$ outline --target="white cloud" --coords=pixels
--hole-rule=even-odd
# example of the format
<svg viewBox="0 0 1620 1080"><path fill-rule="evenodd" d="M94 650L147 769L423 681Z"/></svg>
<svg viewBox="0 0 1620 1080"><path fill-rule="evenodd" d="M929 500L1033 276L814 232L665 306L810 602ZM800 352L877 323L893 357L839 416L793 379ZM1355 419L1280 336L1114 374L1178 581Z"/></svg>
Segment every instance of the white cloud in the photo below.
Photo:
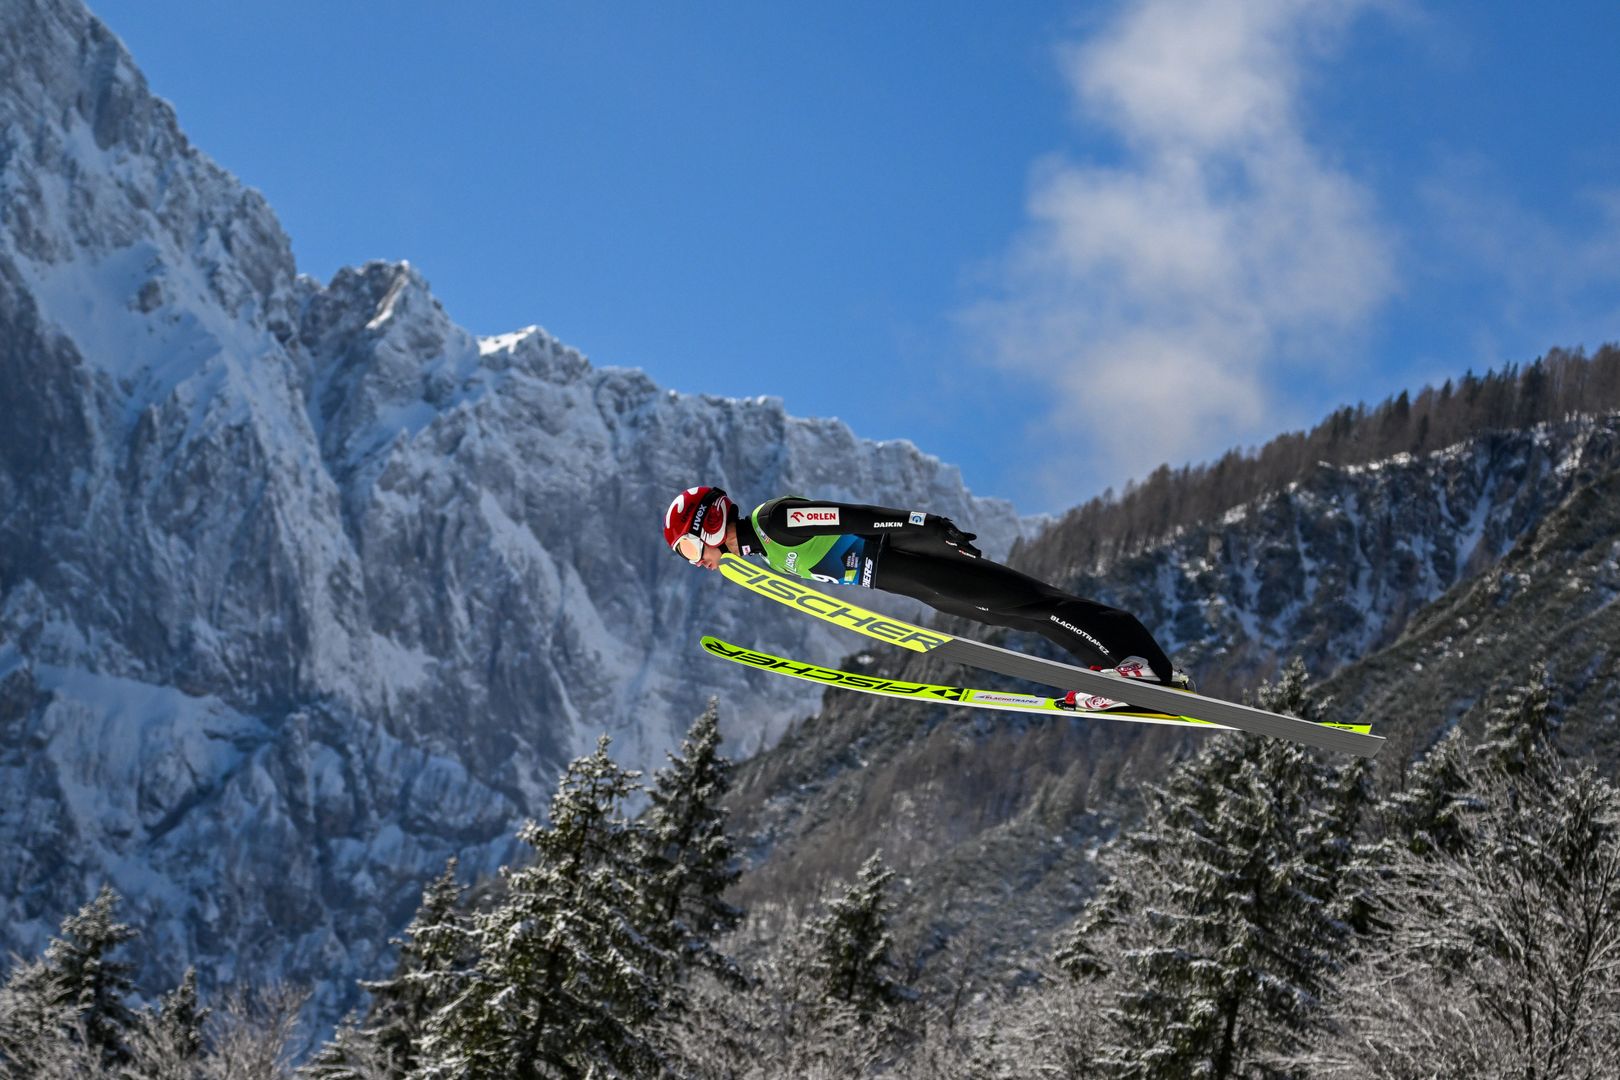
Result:
<svg viewBox="0 0 1620 1080"><path fill-rule="evenodd" d="M1053 496L1063 501L1144 474L1162 461L1201 460L1298 420L1298 388L1378 311L1394 287L1392 243L1369 193L1308 139L1302 105L1304 70L1327 53L1363 0L1134 0L1092 38L1062 49L1061 58L1081 116L1118 134L1124 157L1110 166L1054 158L1035 166L1026 225L1005 260L997 296L969 313L1001 365L1049 388L1051 409L1036 433L1045 445L1066 448L1052 460Z"/></svg>

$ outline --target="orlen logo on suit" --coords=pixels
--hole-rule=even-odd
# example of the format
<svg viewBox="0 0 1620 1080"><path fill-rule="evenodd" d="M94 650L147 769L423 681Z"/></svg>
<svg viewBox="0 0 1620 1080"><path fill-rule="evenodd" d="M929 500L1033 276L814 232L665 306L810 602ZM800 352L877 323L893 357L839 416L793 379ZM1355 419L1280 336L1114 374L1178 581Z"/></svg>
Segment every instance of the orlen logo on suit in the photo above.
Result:
<svg viewBox="0 0 1620 1080"><path fill-rule="evenodd" d="M788 514L788 527L797 527L823 525L839 525L839 512L838 508L819 507L791 509Z"/></svg>

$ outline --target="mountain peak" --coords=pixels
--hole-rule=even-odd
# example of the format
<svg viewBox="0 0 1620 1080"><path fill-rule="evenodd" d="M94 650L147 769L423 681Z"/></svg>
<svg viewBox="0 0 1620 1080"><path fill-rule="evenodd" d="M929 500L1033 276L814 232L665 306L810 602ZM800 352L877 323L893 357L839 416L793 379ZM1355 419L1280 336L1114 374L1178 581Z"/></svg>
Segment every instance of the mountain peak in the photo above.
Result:
<svg viewBox="0 0 1620 1080"><path fill-rule="evenodd" d="M153 96L129 54L108 29L72 0L25 0L0 6L0 67L7 75L0 87L0 187L6 210L0 218L0 246L13 256L50 323L85 325L87 309L98 303L105 309L90 313L105 333L79 345L93 365L109 361L106 337L129 340L137 336L118 310L130 308L143 317L166 305L184 310L213 309L203 330L218 339L227 323L267 330L285 342L294 326L294 267L290 243L264 200L191 146L180 131L172 108Z"/></svg>
<svg viewBox="0 0 1620 1080"><path fill-rule="evenodd" d="M364 339L374 344L393 338L402 348L432 353L440 350L452 334L452 322L421 272L408 262L371 261L359 267L342 267L329 284L306 299L299 336L306 347L314 349L329 348L332 341Z"/></svg>
<svg viewBox="0 0 1620 1080"><path fill-rule="evenodd" d="M289 243L265 201L190 146L115 38L73 0L0 3L0 386L0 690L0 951L28 951L101 880L129 899L131 921L159 928L141 957L154 981L195 963L206 982L242 971L323 982L321 1008L332 1016L355 976L379 974L375 945L405 920L426 880L451 855L491 872L523 817L543 813L556 771L608 729L623 760L654 765L713 694L725 701L728 738L744 752L769 742L819 691L705 666L696 644L706 630L804 656L837 656L837 630L764 606L671 558L656 524L671 494L698 476L759 498L794 490L932 510L977 528L986 552L1005 553L1021 526L1006 504L971 497L953 469L905 444L865 442L838 422L796 421L777 400L667 394L640 370L598 367L538 328L480 341L453 322L416 266L382 261L339 271L326 286L296 274Z"/></svg>

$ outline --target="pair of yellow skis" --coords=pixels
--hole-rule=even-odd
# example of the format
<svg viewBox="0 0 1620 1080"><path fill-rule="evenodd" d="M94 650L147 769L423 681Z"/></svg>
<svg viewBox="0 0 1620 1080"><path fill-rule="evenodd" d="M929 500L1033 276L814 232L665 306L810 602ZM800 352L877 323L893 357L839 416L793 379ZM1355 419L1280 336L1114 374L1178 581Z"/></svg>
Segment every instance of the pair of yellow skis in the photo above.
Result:
<svg viewBox="0 0 1620 1080"><path fill-rule="evenodd" d="M1364 756L1375 755L1384 741L1364 725L1319 724L1142 680L1128 680L924 628L842 602L807 585L727 553L719 566L726 579L758 594L844 628L916 652L1052 686L1080 690L1099 699L1128 702L1131 708L1081 709L1077 713L1121 721L1236 729ZM712 655L774 673L887 697L1038 714L1077 715L1054 698L893 680L827 668L748 649L706 636L701 646Z"/></svg>

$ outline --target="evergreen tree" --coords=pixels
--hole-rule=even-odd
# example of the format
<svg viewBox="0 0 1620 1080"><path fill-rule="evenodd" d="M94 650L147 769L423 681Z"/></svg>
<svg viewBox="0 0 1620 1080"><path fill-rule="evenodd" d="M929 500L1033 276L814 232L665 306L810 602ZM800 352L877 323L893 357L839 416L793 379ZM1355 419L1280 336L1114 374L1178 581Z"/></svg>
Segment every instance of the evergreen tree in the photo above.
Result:
<svg viewBox="0 0 1620 1080"><path fill-rule="evenodd" d="M635 790L638 773L621 770L606 753L610 740L603 736L594 755L571 763L551 804L549 825L527 824L519 836L536 850L535 862L521 870L504 870L508 894L496 909L472 919L478 959L463 992L433 1018L424 1047L430 1075L572 1077L649 1074L660 1066L660 1051L649 1033L651 1020L665 1005L667 993L655 974L667 968L669 958L645 933L644 841L636 824L624 816L623 803Z"/></svg>
<svg viewBox="0 0 1620 1080"><path fill-rule="evenodd" d="M1530 680L1509 690L1502 702L1490 711L1483 740L1474 753L1488 769L1513 778L1523 778L1533 783L1547 776L1555 756L1552 751L1558 728L1558 718L1552 708L1548 673L1545 664L1539 664L1532 671Z"/></svg>
<svg viewBox="0 0 1620 1080"><path fill-rule="evenodd" d="M898 969L891 955L893 943L889 922L891 907L886 891L895 874L883 864L880 852L875 852L861 868L854 883L827 905L827 911L809 926L814 968L825 1000L853 1006L861 1018L868 1019L881 1010L908 1000L910 996L896 976Z"/></svg>
<svg viewBox="0 0 1620 1080"><path fill-rule="evenodd" d="M371 996L371 1004L364 1017L349 1016L335 1031L332 1038L300 1073L314 1080L398 1080L412 1074L422 1062L422 1049L433 1015L455 998L466 981L466 971L476 961L470 921L460 907L464 889L457 881L458 860L452 857L439 877L428 886L417 911L401 938L392 942L400 947L394 973L389 979L360 983Z"/></svg>
<svg viewBox="0 0 1620 1080"><path fill-rule="evenodd" d="M1370 803L1369 775L1364 768L1328 766L1296 744L1241 735L1219 736L1151 793L1145 820L1110 856L1113 881L1085 911L1057 961L1075 979L1107 979L1118 987L1110 1017L1115 1035L1101 1053L1101 1066L1110 1074L1128 1077L1225 1077L1273 1068L1271 1064L1296 1049L1321 1017L1320 1006L1347 954L1350 930L1345 918L1364 916L1369 907L1353 833ZM1261 690L1262 707L1317 721L1320 710L1306 692L1304 665L1294 662L1276 686Z"/></svg>
<svg viewBox="0 0 1620 1080"><path fill-rule="evenodd" d="M737 985L743 979L734 961L714 949L712 939L737 927L742 912L722 899L742 873L733 846L725 833L722 801L730 785L731 762L719 754L718 704L713 698L687 734L679 754L670 754L671 768L657 771L649 795L651 804L645 816L647 899L657 942L684 966L700 966Z"/></svg>
<svg viewBox="0 0 1620 1080"><path fill-rule="evenodd" d="M49 943L44 957L55 978L58 999L78 1006L85 1037L91 1046L100 1050L104 1061L111 1065L128 1059L124 1038L136 1020L123 998L132 989L130 965L111 956L117 947L138 936L137 931L113 918L120 899L116 892L105 885L95 899L63 922L61 935Z"/></svg>
<svg viewBox="0 0 1620 1080"><path fill-rule="evenodd" d="M188 969L179 986L162 996L156 1009L142 1010L136 1030L130 1039L133 1062L127 1073L145 1080L195 1080L202 1075L205 1056L204 1026L211 1012L200 1004L195 969Z"/></svg>
<svg viewBox="0 0 1620 1080"><path fill-rule="evenodd" d="M404 1077L417 1067L429 1017L457 995L474 960L470 920L462 910L463 887L457 881L458 860L452 857L439 877L428 886L417 911L397 943L400 953L391 979L361 983L373 999L364 1021L346 1036L347 1057L387 1063L387 1076Z"/></svg>
<svg viewBox="0 0 1620 1080"><path fill-rule="evenodd" d="M60 999L54 974L43 959L17 961L4 985L0 987L0 1076L8 1080L31 1080L46 1073L53 1064L77 1056L93 1068L99 1066L99 1054L92 1055L84 1052L77 1005Z"/></svg>
<svg viewBox="0 0 1620 1080"><path fill-rule="evenodd" d="M187 1059L201 1058L204 1047L203 1027L211 1011L200 1004L195 968L188 968L179 986L162 997L156 1017L156 1027L176 1049L180 1056Z"/></svg>
<svg viewBox="0 0 1620 1080"><path fill-rule="evenodd" d="M136 931L113 917L120 897L105 886L93 900L63 922L60 935L49 942L42 961L17 965L0 996L0 1057L15 1069L15 1063L60 1052L67 1043L82 1045L92 1059L108 1067L129 1061L128 1037L138 1020L123 999L131 988L129 965L112 956L118 947L136 936Z"/></svg>
<svg viewBox="0 0 1620 1080"><path fill-rule="evenodd" d="M1377 918L1376 867L1380 860L1378 847L1366 839L1378 805L1374 781L1376 769L1372 758L1358 757L1321 770L1324 782L1321 810L1308 821L1300 846L1322 880L1328 915L1342 922L1358 935L1371 931Z"/></svg>
<svg viewBox="0 0 1620 1080"><path fill-rule="evenodd" d="M1440 852L1457 853L1466 843L1464 812L1470 804L1470 782L1467 757L1460 730L1452 729L1414 765L1404 790L1394 793L1384 800L1381 809L1387 843L1399 844L1420 856Z"/></svg>

